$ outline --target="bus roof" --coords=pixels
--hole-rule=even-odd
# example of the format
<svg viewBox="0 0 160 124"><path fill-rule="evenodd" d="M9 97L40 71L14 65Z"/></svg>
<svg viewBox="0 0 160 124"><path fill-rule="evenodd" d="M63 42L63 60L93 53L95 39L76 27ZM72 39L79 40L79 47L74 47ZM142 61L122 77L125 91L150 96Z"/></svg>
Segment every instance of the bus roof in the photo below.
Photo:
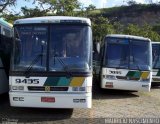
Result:
<svg viewBox="0 0 160 124"><path fill-rule="evenodd" d="M61 23L59 22L63 20L64 21L69 21L67 22L73 21L77 21L83 23L88 23L86 24L91 25L91 23L90 19L86 18L78 17L62 16L46 16L42 17L37 17L31 18L19 19L14 22L14 24L25 24L40 23Z"/></svg>
<svg viewBox="0 0 160 124"><path fill-rule="evenodd" d="M160 44L160 42L151 41L153 42L150 43L155 44Z"/></svg>
<svg viewBox="0 0 160 124"><path fill-rule="evenodd" d="M12 28L13 25L9 23L2 18L0 18L0 25L2 25L9 28Z"/></svg>
<svg viewBox="0 0 160 124"><path fill-rule="evenodd" d="M109 34L111 35L106 35L106 37L112 37L121 38L134 39L143 40L152 41L148 38L147 38L139 36L128 35L116 34Z"/></svg>

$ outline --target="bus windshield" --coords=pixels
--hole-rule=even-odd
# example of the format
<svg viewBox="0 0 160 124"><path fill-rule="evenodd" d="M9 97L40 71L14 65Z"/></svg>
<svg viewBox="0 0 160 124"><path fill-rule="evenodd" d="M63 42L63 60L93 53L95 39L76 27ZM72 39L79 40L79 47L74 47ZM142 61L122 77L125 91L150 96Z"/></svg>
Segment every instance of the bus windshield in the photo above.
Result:
<svg viewBox="0 0 160 124"><path fill-rule="evenodd" d="M152 44L152 58L153 56L152 61L153 59L152 64L152 68L155 69L159 69L160 67L160 44Z"/></svg>
<svg viewBox="0 0 160 124"><path fill-rule="evenodd" d="M91 54L91 38L91 30L89 26L75 25L34 25L19 25L14 27L15 36L14 34L15 40L14 55L12 59L13 64L12 65L12 71L25 71L29 69L32 69L32 71L84 71L88 71L90 70L91 62L90 58Z"/></svg>
<svg viewBox="0 0 160 124"><path fill-rule="evenodd" d="M150 68L150 47L149 42L145 41L133 40L118 38L107 38L105 43L106 47L105 53L104 66L106 66L112 68L132 69L135 70L149 70Z"/></svg>
<svg viewBox="0 0 160 124"><path fill-rule="evenodd" d="M91 45L90 38L91 36L89 32L90 32L90 28L87 26L71 26L73 25L68 26L61 25L54 26L55 25L51 26L51 33L50 38L51 42L50 42L49 61L49 70L52 71L62 71L66 70L73 71L85 71L89 70L90 65Z"/></svg>

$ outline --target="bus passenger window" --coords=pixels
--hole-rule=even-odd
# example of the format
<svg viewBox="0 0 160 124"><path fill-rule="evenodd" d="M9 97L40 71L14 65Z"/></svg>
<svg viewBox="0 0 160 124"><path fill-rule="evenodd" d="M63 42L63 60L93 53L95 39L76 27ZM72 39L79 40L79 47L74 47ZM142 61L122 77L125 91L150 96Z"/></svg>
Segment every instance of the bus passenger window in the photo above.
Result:
<svg viewBox="0 0 160 124"><path fill-rule="evenodd" d="M11 36L11 32L7 29L3 28L3 33L5 36L10 37Z"/></svg>

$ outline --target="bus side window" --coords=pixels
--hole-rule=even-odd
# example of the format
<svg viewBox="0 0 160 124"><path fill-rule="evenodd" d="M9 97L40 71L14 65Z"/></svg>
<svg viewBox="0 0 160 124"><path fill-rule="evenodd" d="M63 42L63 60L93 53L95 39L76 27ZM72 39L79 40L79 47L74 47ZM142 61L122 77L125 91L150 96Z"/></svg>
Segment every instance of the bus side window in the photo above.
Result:
<svg viewBox="0 0 160 124"><path fill-rule="evenodd" d="M10 47L12 46L10 46L11 40L10 36L11 38L10 34L11 36L11 31L5 28L3 28L3 42L1 44L3 48L5 54L9 54L11 49Z"/></svg>
<svg viewBox="0 0 160 124"><path fill-rule="evenodd" d="M11 31L5 28L3 28L3 35L7 36L5 37L10 37L11 35Z"/></svg>
<svg viewBox="0 0 160 124"><path fill-rule="evenodd" d="M0 28L0 51L2 48L2 44L1 46L2 42L2 38L1 29L1 25Z"/></svg>

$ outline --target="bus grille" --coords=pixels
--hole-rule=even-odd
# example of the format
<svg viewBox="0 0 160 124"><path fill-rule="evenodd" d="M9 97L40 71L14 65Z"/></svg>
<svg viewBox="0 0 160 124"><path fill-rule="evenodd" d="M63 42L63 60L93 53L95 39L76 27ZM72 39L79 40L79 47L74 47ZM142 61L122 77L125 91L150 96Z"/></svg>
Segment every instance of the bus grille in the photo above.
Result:
<svg viewBox="0 0 160 124"><path fill-rule="evenodd" d="M139 78L131 77L121 76L116 76L117 79L128 80L136 80L137 81L141 79Z"/></svg>
<svg viewBox="0 0 160 124"><path fill-rule="evenodd" d="M40 87L35 86L37 87L33 86L28 86L28 90L30 91L68 91L68 87L48 87L47 85L47 88L43 86L38 86ZM47 89L48 90L46 90L46 89Z"/></svg>
<svg viewBox="0 0 160 124"><path fill-rule="evenodd" d="M160 81L160 79L158 78L152 78L153 81Z"/></svg>
<svg viewBox="0 0 160 124"><path fill-rule="evenodd" d="M127 77L123 76L116 76L117 79L120 79L127 80Z"/></svg>
<svg viewBox="0 0 160 124"><path fill-rule="evenodd" d="M136 80L136 81L140 80L140 78L130 77L129 80Z"/></svg>

